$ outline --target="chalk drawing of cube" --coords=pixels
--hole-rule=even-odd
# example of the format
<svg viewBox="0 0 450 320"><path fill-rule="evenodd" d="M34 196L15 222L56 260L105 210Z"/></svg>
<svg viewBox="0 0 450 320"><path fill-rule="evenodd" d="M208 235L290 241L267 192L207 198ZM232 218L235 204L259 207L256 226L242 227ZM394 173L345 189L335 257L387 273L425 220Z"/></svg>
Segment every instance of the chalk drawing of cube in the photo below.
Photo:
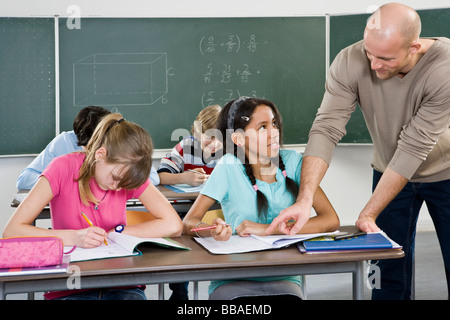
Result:
<svg viewBox="0 0 450 320"><path fill-rule="evenodd" d="M151 105L163 97L168 92L167 69L167 53L113 53L109 54L101 53L96 53L81 59L73 63L73 100L75 106L97 105L106 106L137 105Z"/></svg>

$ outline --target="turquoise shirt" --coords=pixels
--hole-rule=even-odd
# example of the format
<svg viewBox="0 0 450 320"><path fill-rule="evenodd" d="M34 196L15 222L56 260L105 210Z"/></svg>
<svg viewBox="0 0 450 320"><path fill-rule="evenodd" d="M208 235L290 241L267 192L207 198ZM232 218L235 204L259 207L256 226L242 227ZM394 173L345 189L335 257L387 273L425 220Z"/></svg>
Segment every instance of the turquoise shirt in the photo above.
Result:
<svg viewBox="0 0 450 320"><path fill-rule="evenodd" d="M236 228L243 220L248 220L260 223L270 223L281 211L294 203L295 199L286 188L285 179L280 168L277 169L276 178L276 182L270 184L256 179L256 183L259 189L266 196L269 205L267 213L267 219L258 217L256 198L256 193L246 173L242 162L233 155L227 153L219 161L201 192L203 194L216 200L221 204L225 220L232 228L234 233ZM302 160L302 154L291 150L280 150L281 156L285 165L287 176L297 183L300 181L300 176ZM300 280L298 276L287 276L283 277L273 277L246 279L246 280L263 281L286 280L292 281L300 285ZM209 292L213 292L217 287L231 281L211 281Z"/></svg>

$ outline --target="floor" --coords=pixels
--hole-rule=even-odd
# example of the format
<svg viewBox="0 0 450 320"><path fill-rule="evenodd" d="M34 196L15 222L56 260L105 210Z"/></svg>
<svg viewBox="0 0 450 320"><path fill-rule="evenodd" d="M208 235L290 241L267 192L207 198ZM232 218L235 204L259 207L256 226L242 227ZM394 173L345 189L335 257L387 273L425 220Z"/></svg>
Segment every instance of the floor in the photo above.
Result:
<svg viewBox="0 0 450 320"><path fill-rule="evenodd" d="M448 295L442 257L435 232L431 231L425 232L418 232L416 238L416 287L415 296L417 300L446 300ZM329 275L308 275L306 278L306 285L307 299L312 300L345 300L352 299L352 289L351 274L333 274ZM154 285L147 286L146 294L149 300L154 300L158 299L158 286ZM208 282L199 282L199 299L203 300L208 298L207 292ZM26 294L17 294L15 295L8 295L6 299L12 299L17 300L26 298ZM169 298L171 292L167 285L165 285L165 299ZM189 293L190 299L193 299L193 284L189 283ZM365 288L364 299L370 299L370 290ZM42 299L42 293L36 293L36 299Z"/></svg>

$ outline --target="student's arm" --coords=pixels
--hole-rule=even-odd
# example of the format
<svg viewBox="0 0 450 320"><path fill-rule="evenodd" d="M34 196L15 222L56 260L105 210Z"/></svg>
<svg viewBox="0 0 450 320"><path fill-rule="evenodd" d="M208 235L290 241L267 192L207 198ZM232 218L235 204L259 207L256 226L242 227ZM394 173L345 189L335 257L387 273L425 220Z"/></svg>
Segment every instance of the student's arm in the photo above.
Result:
<svg viewBox="0 0 450 320"><path fill-rule="evenodd" d="M178 184L187 184L191 186L198 186L202 184L207 180L208 176L203 169L200 168L195 170L202 174L198 174L190 171L186 171L179 173L159 172L160 183L169 185Z"/></svg>
<svg viewBox="0 0 450 320"><path fill-rule="evenodd" d="M218 225L215 229L200 231L196 233L190 230L197 227L204 227L209 225L201 222L205 214L209 209L215 203L214 199L202 194L200 194L196 200L183 220L183 233L190 235L197 235L204 237L213 237L217 240L225 241L229 239L232 233L232 230L230 226L225 226L225 222L221 219L217 218L213 221L213 225Z"/></svg>
<svg viewBox="0 0 450 320"><path fill-rule="evenodd" d="M105 238L106 232L102 228L96 227L90 227L85 229L75 230L50 230L33 226L32 223L53 197L49 181L45 177L41 177L33 188L15 211L5 228L3 233L3 237L29 236L53 236L61 238L64 244L68 246L75 245L86 248L95 247L101 244Z"/></svg>
<svg viewBox="0 0 450 320"><path fill-rule="evenodd" d="M312 207L316 213L316 216L310 218L307 222L297 233L315 233L330 232L335 231L340 227L340 222L338 216L336 212L323 190L319 186L315 193Z"/></svg>
<svg viewBox="0 0 450 320"><path fill-rule="evenodd" d="M177 213L167 199L154 185L150 183L141 195L139 199L148 211L155 219L135 225L126 226L123 233L139 237L179 237L182 232L182 223Z"/></svg>
<svg viewBox="0 0 450 320"><path fill-rule="evenodd" d="M321 158L312 156L308 156L303 159L300 183L300 187L299 194L295 203L291 206L281 211L279 216L274 219L265 233L270 234L277 229L286 234L294 234L298 233L309 219L314 200L315 194L319 187L320 182L328 168L327 163ZM289 220L294 220L296 224L288 224Z"/></svg>
<svg viewBox="0 0 450 320"><path fill-rule="evenodd" d="M16 188L19 190L30 190L36 183L40 176L41 172L39 172L33 169L29 168L25 168L21 173L16 182Z"/></svg>
<svg viewBox="0 0 450 320"><path fill-rule="evenodd" d="M369 201L361 212L357 221L356 222L356 226L361 230L367 232L376 232L380 230L376 224L375 221L377 217L381 212L395 197L403 188L407 184L408 180L393 170L388 167L383 174Z"/></svg>
<svg viewBox="0 0 450 320"><path fill-rule="evenodd" d="M308 220L305 224L297 233L301 234L331 232L337 230L339 227L339 218L333 207L322 189L318 187L313 200L312 208L314 208L316 215ZM267 235L266 229L268 228L269 224L262 224L246 220L245 219L236 229L237 235L246 236L250 234L254 234L262 236ZM271 234L284 234L277 227ZM295 223L288 222L286 226L290 227Z"/></svg>
<svg viewBox="0 0 450 320"><path fill-rule="evenodd" d="M153 185L155 185L155 186L160 184L160 179L158 174L156 170L152 164L150 176L150 179Z"/></svg>

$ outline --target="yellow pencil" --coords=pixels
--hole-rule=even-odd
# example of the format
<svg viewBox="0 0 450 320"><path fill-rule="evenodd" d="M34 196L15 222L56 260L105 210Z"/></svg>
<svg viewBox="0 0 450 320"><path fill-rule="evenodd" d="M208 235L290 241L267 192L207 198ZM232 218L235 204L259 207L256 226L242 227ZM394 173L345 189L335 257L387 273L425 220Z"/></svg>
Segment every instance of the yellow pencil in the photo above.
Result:
<svg viewBox="0 0 450 320"><path fill-rule="evenodd" d="M81 213L81 214L90 226L92 227L93 225L89 218L82 212ZM105 245L109 245L108 244L106 240L105 238L104 241Z"/></svg>

